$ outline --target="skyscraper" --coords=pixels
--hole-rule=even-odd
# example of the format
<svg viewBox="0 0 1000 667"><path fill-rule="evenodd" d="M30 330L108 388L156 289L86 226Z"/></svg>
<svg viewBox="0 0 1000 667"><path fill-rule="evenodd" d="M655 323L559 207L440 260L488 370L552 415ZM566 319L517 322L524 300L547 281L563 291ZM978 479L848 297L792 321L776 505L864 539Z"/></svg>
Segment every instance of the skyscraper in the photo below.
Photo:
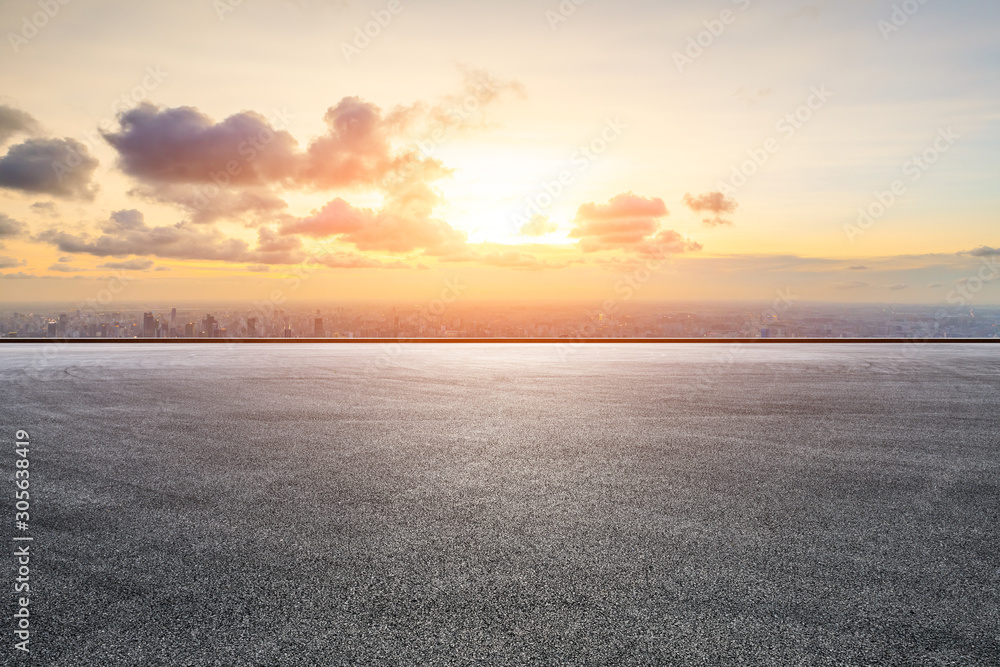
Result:
<svg viewBox="0 0 1000 667"><path fill-rule="evenodd" d="M204 337L210 338L214 337L217 326L217 321L211 314L207 314L202 323L202 330L201 335Z"/></svg>

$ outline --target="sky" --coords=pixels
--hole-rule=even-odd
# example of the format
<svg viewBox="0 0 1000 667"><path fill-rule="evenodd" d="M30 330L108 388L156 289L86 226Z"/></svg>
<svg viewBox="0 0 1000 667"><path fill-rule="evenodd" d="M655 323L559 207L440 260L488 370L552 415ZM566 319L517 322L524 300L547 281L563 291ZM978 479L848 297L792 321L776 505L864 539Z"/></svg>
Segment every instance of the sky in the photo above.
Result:
<svg viewBox="0 0 1000 667"><path fill-rule="evenodd" d="M451 0L197 0L162 3L72 0L8 0L0 8L0 302L81 301L125 284L121 299L164 301L294 299L427 301L458 280L467 299L599 301L614 297L624 278L629 300L770 301L782 292L807 301L984 305L1000 303L1000 165L1000 5L992 0L724 0L677 2L577 0L470 2Z"/></svg>

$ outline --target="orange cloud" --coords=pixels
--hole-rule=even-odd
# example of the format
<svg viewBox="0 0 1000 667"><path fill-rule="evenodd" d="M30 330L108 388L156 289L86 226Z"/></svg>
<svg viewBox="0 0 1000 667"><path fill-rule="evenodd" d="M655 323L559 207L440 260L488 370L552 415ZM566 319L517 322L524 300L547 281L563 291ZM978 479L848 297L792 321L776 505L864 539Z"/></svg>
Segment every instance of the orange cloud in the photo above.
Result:
<svg viewBox="0 0 1000 667"><path fill-rule="evenodd" d="M353 244L360 251L410 252L420 250L431 255L441 255L465 248L467 238L465 233L458 231L445 222L431 217L426 193L404 193L398 198L390 198L384 208L378 211L354 207L341 198L334 199L320 210L305 218L287 223L281 227L281 234L303 234L316 238L336 237L340 241Z"/></svg>
<svg viewBox="0 0 1000 667"><path fill-rule="evenodd" d="M702 222L709 226L731 225L732 221L722 218L722 213L734 213L739 205L734 200L729 199L721 192L709 192L694 198L689 192L684 196L684 203L693 211L697 213L707 212L714 214L714 216L703 218Z"/></svg>
<svg viewBox="0 0 1000 667"><path fill-rule="evenodd" d="M630 192L618 195L602 206L591 202L580 206L574 220L575 225L569 237L580 239L579 246L586 253L620 249L642 256L655 257L701 249L700 245L685 239L672 230L661 230L659 220L670 214L661 198L645 198Z"/></svg>
<svg viewBox="0 0 1000 667"><path fill-rule="evenodd" d="M580 206L574 220L576 226L570 231L569 237L580 239L580 246L586 252L631 247L640 243L659 229L658 219L670 214L661 198L642 198L630 192L613 197L606 206L589 203Z"/></svg>

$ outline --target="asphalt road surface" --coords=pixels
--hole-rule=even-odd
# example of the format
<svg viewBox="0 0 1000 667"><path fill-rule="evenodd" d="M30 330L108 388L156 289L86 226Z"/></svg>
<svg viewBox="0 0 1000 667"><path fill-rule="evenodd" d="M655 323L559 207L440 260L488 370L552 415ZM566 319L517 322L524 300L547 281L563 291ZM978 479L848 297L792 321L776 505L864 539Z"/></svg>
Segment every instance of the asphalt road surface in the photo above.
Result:
<svg viewBox="0 0 1000 667"><path fill-rule="evenodd" d="M68 346L64 348L0 344L0 414L3 436L0 537L9 546L14 535L15 430L30 434L31 510L31 664L76 665L989 665L1000 661L1000 347L984 345L660 345ZM13 649L15 622L7 612L0 624L0 664L29 664ZM14 610L15 561L3 547L4 609Z"/></svg>

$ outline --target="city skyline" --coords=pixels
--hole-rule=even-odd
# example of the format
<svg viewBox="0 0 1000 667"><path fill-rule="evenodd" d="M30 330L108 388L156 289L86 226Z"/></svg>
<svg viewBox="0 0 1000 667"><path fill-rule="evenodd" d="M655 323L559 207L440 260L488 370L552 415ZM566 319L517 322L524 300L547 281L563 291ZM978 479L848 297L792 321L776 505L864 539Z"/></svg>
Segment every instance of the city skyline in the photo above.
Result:
<svg viewBox="0 0 1000 667"><path fill-rule="evenodd" d="M8 2L0 10L5 36L0 63L0 287L4 304L94 299L117 274L128 276L127 300L261 299L297 280L296 300L432 300L449 280L461 281L472 300L581 301L615 298L621 281L646 274L635 300L764 300L789 287L811 301L948 304L952 293L970 285L976 305L1000 304L1000 242L996 228L1000 96L996 4L973 0L946 3L721 1L711 5L666 7L650 1L475 4L438 1L187 3L150 6L108 0L76 4Z"/></svg>
<svg viewBox="0 0 1000 667"><path fill-rule="evenodd" d="M379 339L387 341L409 339L759 339L767 338L804 340L830 338L861 339L983 339L1000 337L1000 308L888 306L801 303L793 294L783 293L767 304L620 304L610 308L600 304L552 304L530 305L514 303L471 304L442 299L426 304L279 304L267 303L157 308L135 307L110 310L77 310L66 312L39 307L28 312L0 311L0 330L5 338L113 339Z"/></svg>

